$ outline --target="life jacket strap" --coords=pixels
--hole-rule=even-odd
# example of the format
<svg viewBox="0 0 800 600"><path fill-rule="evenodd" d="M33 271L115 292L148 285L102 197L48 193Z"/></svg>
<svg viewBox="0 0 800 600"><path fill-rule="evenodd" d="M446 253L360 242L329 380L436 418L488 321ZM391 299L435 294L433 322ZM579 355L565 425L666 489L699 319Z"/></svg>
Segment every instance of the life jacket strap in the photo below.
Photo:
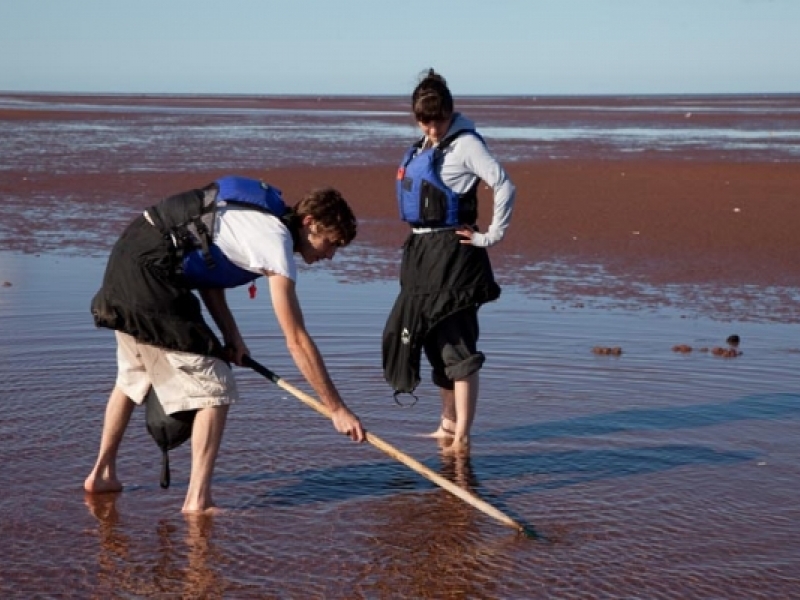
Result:
<svg viewBox="0 0 800 600"><path fill-rule="evenodd" d="M395 403L399 406L406 408L413 407L417 403L419 399L417 395L412 392L407 392L395 391L393 394L393 399ZM413 402L403 404L398 398L399 394L407 393L409 395L414 399Z"/></svg>

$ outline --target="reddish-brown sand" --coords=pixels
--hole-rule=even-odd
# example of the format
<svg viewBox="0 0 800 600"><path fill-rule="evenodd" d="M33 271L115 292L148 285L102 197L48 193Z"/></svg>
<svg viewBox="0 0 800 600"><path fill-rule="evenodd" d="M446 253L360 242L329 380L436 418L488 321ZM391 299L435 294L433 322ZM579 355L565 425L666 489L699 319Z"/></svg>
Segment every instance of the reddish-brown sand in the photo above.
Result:
<svg viewBox="0 0 800 600"><path fill-rule="evenodd" d="M517 254L530 261L566 259L578 263L604 264L614 273L633 275L654 284L715 282L724 285L800 285L800 272L796 267L800 244L797 226L800 221L800 169L793 163L673 162L567 160L508 164L507 169L518 190L512 223L505 240L492 251L499 261L504 255ZM380 245L400 245L407 230L398 224L393 197L394 166L301 167L248 173L280 187L288 200L297 199L312 186L332 185L342 190L362 222L358 239ZM40 175L27 183L30 193L69 193L94 195L101 188L110 196L136 188L151 199L193 187L218 173ZM482 223L487 224L491 213L491 192L484 190L481 197ZM0 194L19 189L19 183L0 178Z"/></svg>
<svg viewBox="0 0 800 600"><path fill-rule="evenodd" d="M605 264L615 272L632 274L656 284L713 282L728 285L800 285L800 272L796 268L796 257L800 255L800 237L795 229L800 221L800 170L795 163L729 159L716 162L661 158L635 160L573 159L505 164L519 191L511 227L505 241L495 250L496 255L519 254L532 261L565 258L572 261ZM361 228L360 239L377 244L395 244L402 240L405 230L397 224L393 197L394 169L390 154L385 166L302 167L250 173L282 188L287 199L295 199L312 186L328 184L341 188L359 217L370 224ZM165 173L49 175L28 179L26 192L80 193L136 189L155 197L191 187L217 173ZM0 120L119 119L115 113L1 109ZM0 180L0 193L20 190L20 178L8 171ZM491 213L491 194L484 189L481 199L484 227ZM356 99L324 99L338 108L357 108ZM256 99L226 99L226 103L259 106ZM270 107L283 107L279 98L271 100ZM93 103L103 103L103 97L93 97ZM302 108L295 99L290 106ZM147 104L147 96L137 102ZM162 106L168 99L157 99Z"/></svg>
<svg viewBox="0 0 800 600"><path fill-rule="evenodd" d="M507 164L507 169L518 190L513 220L507 236L497 250L504 254L520 254L532 261L565 258L580 262L607 264L613 271L638 275L655 284L712 282L730 285L800 285L800 273L795 266L800 252L800 236L796 230L800 219L800 169L793 163L714 163L647 161L623 162L570 160ZM283 187L290 197L301 193L306 185L329 182L342 189L361 218L380 221L362 229L363 238L376 243L401 240L405 231L397 226L392 198L394 166L380 167L322 169L269 172L270 180ZM491 192L482 191L483 223L487 222L491 211Z"/></svg>
<svg viewBox="0 0 800 600"><path fill-rule="evenodd" d="M517 262L564 261L574 265L603 265L610 273L651 285L684 284L713 284L729 291L741 286L800 286L796 257L800 255L800 237L796 230L800 217L800 170L794 162L760 162L730 154L723 160L672 158L661 155L631 159L596 157L505 163L518 191L513 220L506 239L491 252L499 268L512 256ZM362 166L304 166L248 172L281 188L290 203L313 186L332 185L342 190L362 222L358 239L374 245L395 247L401 244L407 230L396 219L394 195L395 151L386 153L385 164ZM28 194L43 197L112 198L137 208L143 203L192 187L222 173L176 172L165 165L164 172L125 172L122 165L118 173L29 174L6 171L0 179L0 194ZM103 111L0 109L0 120L120 119L119 114ZM269 108L319 106L319 101L332 108L359 109L358 98L269 99ZM491 192L481 191L481 225L487 226L491 213ZM267 101L246 97L225 99L223 104L250 107L264 106ZM197 105L205 100L157 98L159 104ZM100 105L117 101L114 97L92 97L92 102ZM402 109L402 102L386 100L384 108ZM144 96L132 99L143 105L157 100Z"/></svg>

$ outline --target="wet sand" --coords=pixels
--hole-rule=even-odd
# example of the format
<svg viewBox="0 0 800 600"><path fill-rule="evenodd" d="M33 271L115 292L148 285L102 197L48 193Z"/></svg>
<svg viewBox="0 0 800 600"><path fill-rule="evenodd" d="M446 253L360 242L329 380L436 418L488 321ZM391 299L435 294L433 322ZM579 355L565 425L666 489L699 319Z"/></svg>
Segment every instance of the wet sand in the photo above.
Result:
<svg viewBox="0 0 800 600"><path fill-rule="evenodd" d="M800 315L799 303L768 301L753 290L753 285L765 293L800 287L796 258L800 253L800 240L795 225L800 219L797 191L800 187L800 172L795 163L633 161L575 160L567 161L512 163L506 166L519 191L509 235L491 251L499 280L537 288L543 273L520 268L538 263L570 265L577 276L583 267L603 267L607 281L589 285L587 281L562 281L555 292L561 299L601 297L659 305L659 296L640 294L640 287L702 286L707 306L684 294L687 308L722 318L754 318L796 323ZM74 239L72 243L91 253L101 253L124 223L147 203L175 192L201 185L228 171L201 173L166 173L50 175L21 176L7 173L0 181L0 194L23 194L41 197L56 212L63 196L77 199L80 209L68 226L96 232L92 239ZM394 164L378 166L303 167L239 171L245 175L259 177L282 189L288 202L295 201L312 186L333 185L344 192L362 223L357 242L390 252L401 245L408 230L397 222L393 191ZM48 248L48 240L35 235L40 224L24 219L5 223L19 235L5 241L6 248L30 253ZM491 214L491 193L484 189L481 195L481 224L487 225ZM395 277L395 266L387 264L385 269L369 271L369 276Z"/></svg>
<svg viewBox="0 0 800 600"><path fill-rule="evenodd" d="M747 285L800 286L800 274L795 267L800 245L794 224L800 221L800 205L796 199L800 183L800 171L794 163L683 162L581 160L577 161L512 163L506 167L519 192L508 237L491 252L503 255L518 255L527 262L562 260L580 264L605 264L617 275L634 275L654 285L712 283L733 287ZM396 224L396 208L392 200L394 166L380 167L270 171L265 175L295 197L308 185L330 183L342 189L362 219L379 222L362 228L363 238L372 244L401 241L405 231ZM491 213L491 193L484 188L481 197L482 223L488 224Z"/></svg>
<svg viewBox="0 0 800 600"><path fill-rule="evenodd" d="M530 158L505 162L520 193L508 238L490 252L504 291L499 301L482 308L482 349L487 353L471 461L450 461L418 433L430 430L439 416L435 391L425 379L415 408L397 407L380 373L379 334L396 292L396 272L405 230L396 220L393 193L396 146L377 146L368 159L323 166L305 158L266 168L256 155L236 170L279 186L290 201L316 185L335 185L349 198L361 222L357 242L329 265L303 270L299 286L307 321L345 397L373 432L542 534L538 541L525 540L371 448L344 443L319 416L253 373L236 370L244 398L231 414L215 476L215 498L229 516L208 520L185 519L179 514L190 460L187 447L174 450L170 491L158 488L159 456L137 411L123 447L119 466L127 491L110 497L84 498L80 485L95 457L104 404L114 375L113 336L92 327L87 308L111 244L127 221L149 203L230 172L229 167L186 169L179 156L183 127L228 126L241 116L193 115L171 126L179 137L150 145L66 147L60 156L46 146L18 149L34 157L0 170L0 189L9 209L0 226L0 300L1 397L0 470L0 590L3 596L135 597L506 598L784 598L800 594L797 496L800 408L796 379L800 276L792 265L798 253L797 161L760 159L745 153L639 153L629 157L578 147L568 159ZM149 126L154 116L115 105L219 106L406 110L402 99L174 99L110 97L46 99L92 102L88 109L0 109L0 126L51 127L97 124L98 129ZM261 286L256 302L232 291L231 302L256 358L301 387ZM726 359L710 352L734 333L741 336L743 355ZM685 115L654 115L631 112L630 122L677 126ZM464 111L490 118L497 100L473 99ZM482 224L489 222L490 194L482 191ZM512 154L513 142L498 141L498 152ZM566 109L550 118L567 122L573 113ZM554 105L580 106L580 100L556 99ZM531 99L502 100L525 109ZM152 153L163 168L143 165ZM496 117L513 126L518 113ZM620 346L620 355L592 351Z"/></svg>
<svg viewBox="0 0 800 600"><path fill-rule="evenodd" d="M800 170L795 161L755 159L745 153L727 152L722 159L711 159L690 149L676 156L651 151L627 156L580 147L571 160L538 159L504 162L519 191L508 239L491 251L502 278L503 264L518 272L520 264L566 262L575 265L602 265L612 276L631 283L659 286L703 284L716 287L720 296L735 295L743 286L798 287L800 279L795 263L800 244L794 225L799 221ZM144 205L177 191L200 185L231 169L184 171L164 162L158 171L132 170L133 164L118 161L116 171L76 168L56 173L40 168L6 169L0 178L0 194L36 198L55 210L64 197L84 212L82 222L78 213L68 226L82 231L101 217L108 237L83 242L85 250L102 251L128 219ZM0 107L0 120L101 122L152 118L129 107L195 108L223 106L233 109L383 111L399 123L406 123L404 98L321 97L317 98L251 97L207 98L144 96L17 96L13 100L47 100L42 109ZM401 149L387 147L370 154L370 164L267 166L237 168L239 173L261 178L281 188L290 202L312 187L330 184L342 190L363 222L358 241L392 249L402 242L406 230L397 223L394 196L394 162ZM508 98L493 101L498 104L555 108L546 113L550 122L571 118L570 110L597 99L555 98ZM597 122L613 118L634 128L647 119L666 128L679 126L690 113L657 115L640 111L597 113ZM527 113L500 112L482 98L464 100L459 107L480 122L493 115L499 124L514 125ZM20 233L3 241L4 248L35 252L47 243L34 235L38 223L12 222L5 227ZM491 213L491 193L481 191L481 223L487 226ZM646 98L607 99L604 104L638 107ZM693 115L706 124L735 119L733 115ZM800 113L792 110L781 115L783 128L800 122ZM776 318L795 321L800 312L786 305ZM198 125L228 117L200 114L193 117ZM501 157L509 142L489 142ZM778 97L775 102L795 107L794 97ZM721 97L708 101L722 106L731 100ZM590 294L606 295L611 291L600 286ZM693 98L684 100L691 111ZM80 110L68 107L86 103Z"/></svg>

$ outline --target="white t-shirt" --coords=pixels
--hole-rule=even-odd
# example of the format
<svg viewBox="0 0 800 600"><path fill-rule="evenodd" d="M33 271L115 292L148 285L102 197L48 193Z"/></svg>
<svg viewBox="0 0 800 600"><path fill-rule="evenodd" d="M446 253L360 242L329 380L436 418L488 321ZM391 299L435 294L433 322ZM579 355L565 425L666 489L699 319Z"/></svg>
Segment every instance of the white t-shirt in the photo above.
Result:
<svg viewBox="0 0 800 600"><path fill-rule="evenodd" d="M284 276L293 281L297 281L297 266L294 255L292 235L284 224L276 217L264 212L239 205L227 204L220 201L215 222L214 242L232 263L244 269L260 274L265 271Z"/></svg>

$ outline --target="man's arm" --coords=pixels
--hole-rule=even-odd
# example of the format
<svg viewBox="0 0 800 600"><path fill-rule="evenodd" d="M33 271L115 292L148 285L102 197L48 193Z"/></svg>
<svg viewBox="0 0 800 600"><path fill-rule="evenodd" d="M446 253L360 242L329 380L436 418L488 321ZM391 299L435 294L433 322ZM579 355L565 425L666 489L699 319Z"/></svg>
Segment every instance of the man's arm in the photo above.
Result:
<svg viewBox="0 0 800 600"><path fill-rule="evenodd" d="M199 290L202 299L207 309L223 336L225 347L230 354L226 358L241 366L243 355L249 355L249 350L244 342L234 317L228 305L224 288L207 288Z"/></svg>
<svg viewBox="0 0 800 600"><path fill-rule="evenodd" d="M332 381L317 346L306 330L294 282L288 278L277 274L268 275L270 290L274 311L285 338L288 349L301 373L312 387L326 407L330 409L335 428L341 433L349 435L354 441L364 441L364 431L359 419L349 410Z"/></svg>

